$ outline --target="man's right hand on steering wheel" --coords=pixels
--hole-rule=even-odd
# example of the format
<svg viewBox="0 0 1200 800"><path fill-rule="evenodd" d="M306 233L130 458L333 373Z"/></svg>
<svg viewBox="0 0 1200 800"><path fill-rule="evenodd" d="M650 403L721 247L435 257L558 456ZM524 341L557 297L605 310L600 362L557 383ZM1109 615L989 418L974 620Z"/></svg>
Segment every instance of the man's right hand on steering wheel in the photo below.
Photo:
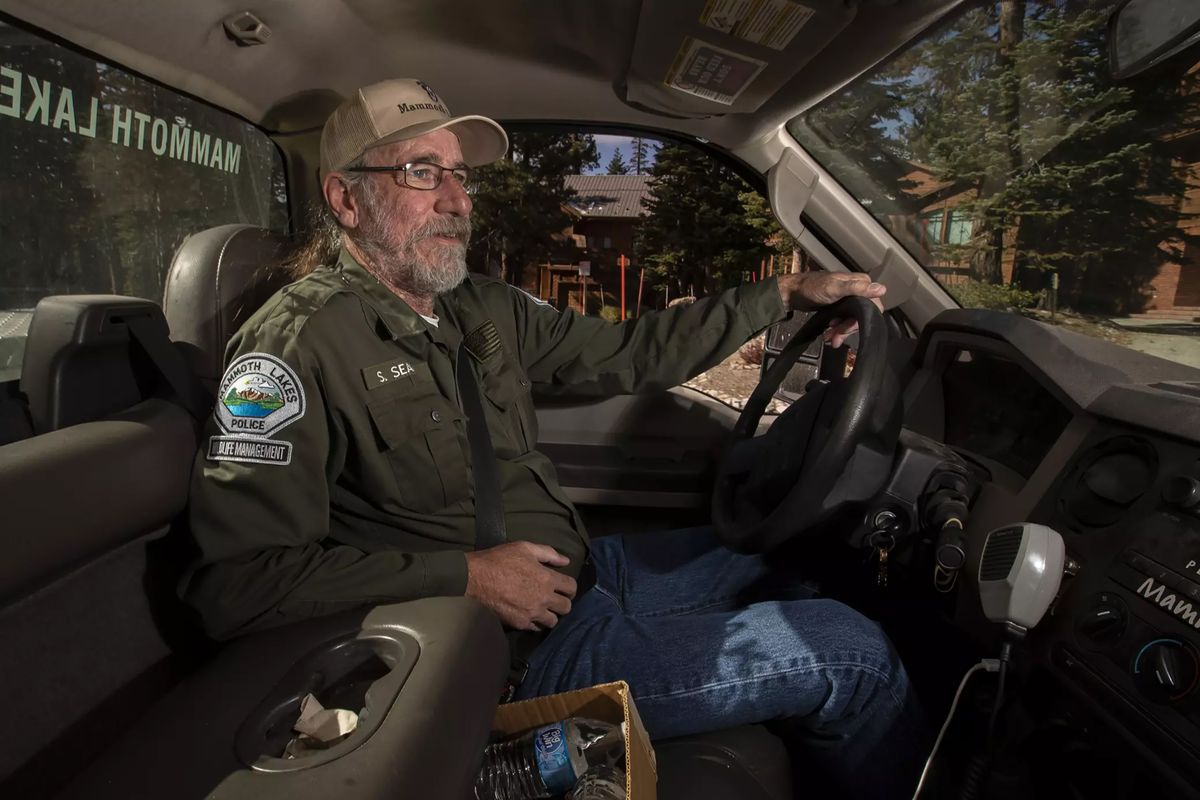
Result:
<svg viewBox="0 0 1200 800"><path fill-rule="evenodd" d="M834 273L822 271L787 274L778 277L778 287L785 307L792 311L812 311L835 303L845 297L857 295L871 299L878 308L883 311L881 299L886 292L886 287L871 280L869 275L858 273ZM848 336L857 331L857 323L853 320L835 320L824 334L825 341L836 348L841 346Z"/></svg>

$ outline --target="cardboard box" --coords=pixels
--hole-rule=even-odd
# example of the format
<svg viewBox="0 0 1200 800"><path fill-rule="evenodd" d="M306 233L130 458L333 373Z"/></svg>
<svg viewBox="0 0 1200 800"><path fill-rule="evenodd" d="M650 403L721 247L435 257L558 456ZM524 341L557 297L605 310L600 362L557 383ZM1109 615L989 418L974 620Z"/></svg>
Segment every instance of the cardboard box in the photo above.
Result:
<svg viewBox="0 0 1200 800"><path fill-rule="evenodd" d="M499 706L493 722L493 729L510 736L520 734L538 727L571 717L589 718L618 724L625 723L626 800L656 800L657 769L653 748L632 699L628 685L623 680L560 694L551 695Z"/></svg>

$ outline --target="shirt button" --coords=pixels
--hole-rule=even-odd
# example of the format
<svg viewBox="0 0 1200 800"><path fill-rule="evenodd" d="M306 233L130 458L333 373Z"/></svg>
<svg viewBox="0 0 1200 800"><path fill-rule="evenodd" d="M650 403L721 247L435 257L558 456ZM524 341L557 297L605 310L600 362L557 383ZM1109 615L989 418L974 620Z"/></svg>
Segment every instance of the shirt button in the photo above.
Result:
<svg viewBox="0 0 1200 800"><path fill-rule="evenodd" d="M528 379L524 378L520 378L519 382L522 388L527 388L529 387L529 383Z"/></svg>
<svg viewBox="0 0 1200 800"><path fill-rule="evenodd" d="M434 422L441 422L441 414L436 410L431 411L431 417Z"/></svg>

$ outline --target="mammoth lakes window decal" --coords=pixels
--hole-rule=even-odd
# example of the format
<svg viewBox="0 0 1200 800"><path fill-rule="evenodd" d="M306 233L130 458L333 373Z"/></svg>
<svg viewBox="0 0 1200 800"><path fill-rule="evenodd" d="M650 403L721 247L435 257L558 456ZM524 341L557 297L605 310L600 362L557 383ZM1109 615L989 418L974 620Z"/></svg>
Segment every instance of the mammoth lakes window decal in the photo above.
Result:
<svg viewBox="0 0 1200 800"><path fill-rule="evenodd" d="M305 398L303 388L295 372L277 357L261 353L249 353L238 358L227 368L219 387L215 416L218 426L227 435L210 437L207 456L209 460L285 465L290 463L292 448L291 442L269 439L270 435L302 417L305 410Z"/></svg>

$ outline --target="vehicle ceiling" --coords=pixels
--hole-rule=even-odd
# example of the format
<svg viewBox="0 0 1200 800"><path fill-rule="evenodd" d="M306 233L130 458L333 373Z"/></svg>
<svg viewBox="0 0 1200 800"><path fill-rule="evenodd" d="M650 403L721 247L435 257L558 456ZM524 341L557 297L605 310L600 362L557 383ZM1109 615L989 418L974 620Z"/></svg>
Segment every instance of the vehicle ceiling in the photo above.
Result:
<svg viewBox="0 0 1200 800"><path fill-rule="evenodd" d="M421 77L435 87L455 113L479 113L507 120L547 120L614 123L665 129L698 136L736 152L774 133L787 120L893 52L963 0L802 0L815 14L781 52L703 27L699 21L706 0L540 0L507 4L486 0L227 0L0 0L0 10L126 67L236 113L278 134L316 129L339 98L359 86L388 77ZM666 87L661 82L688 35L767 63L732 106L725 107ZM224 31L221 20L250 9L270 27L270 39L261 46L239 47ZM648 113L622 101L623 94L661 113Z"/></svg>

